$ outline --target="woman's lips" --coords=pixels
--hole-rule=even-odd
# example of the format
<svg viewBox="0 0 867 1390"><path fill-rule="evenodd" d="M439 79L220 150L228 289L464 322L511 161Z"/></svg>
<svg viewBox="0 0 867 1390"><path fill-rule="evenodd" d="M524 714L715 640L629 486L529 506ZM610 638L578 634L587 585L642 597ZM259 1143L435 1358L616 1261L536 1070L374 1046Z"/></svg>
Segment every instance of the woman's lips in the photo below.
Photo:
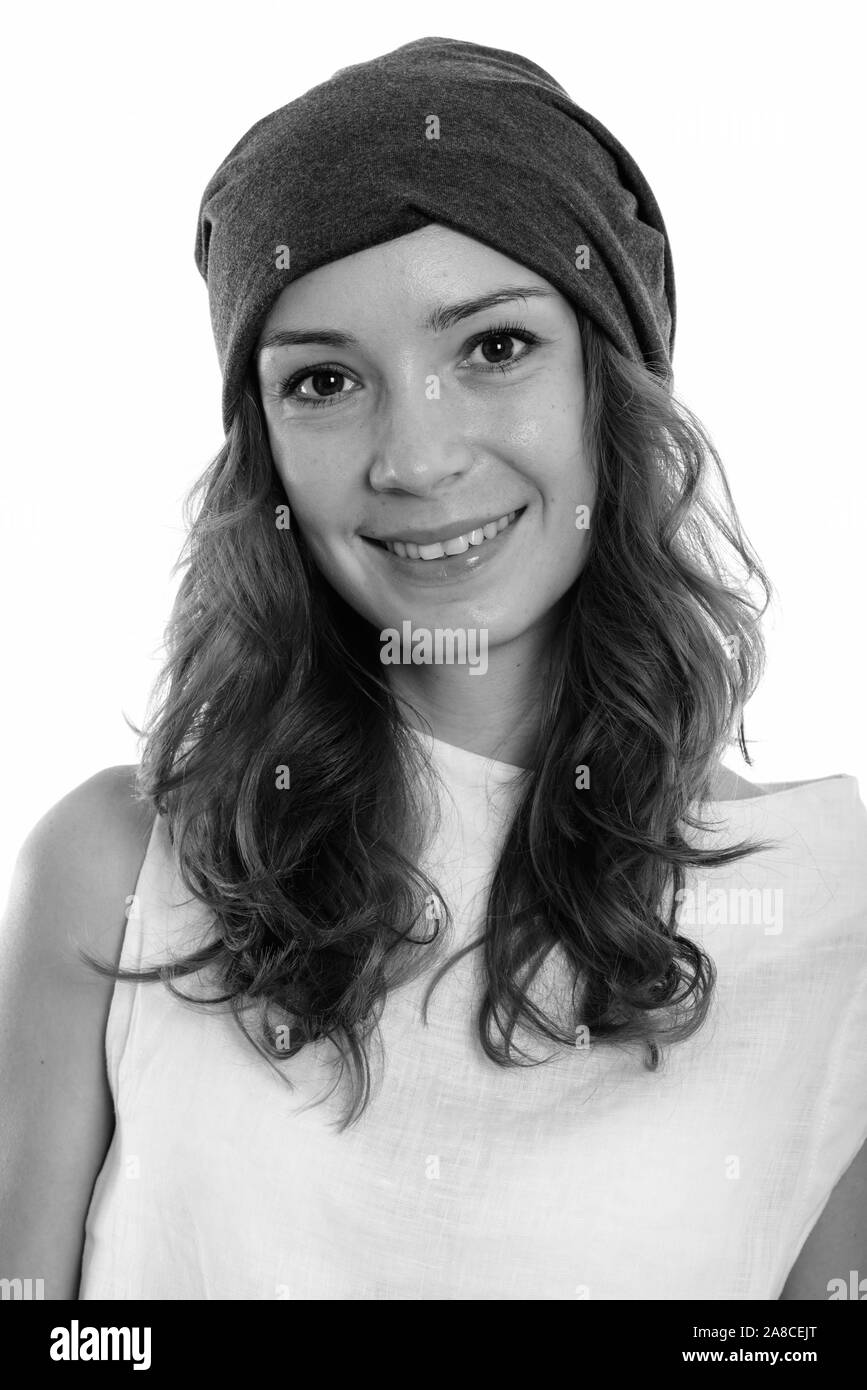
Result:
<svg viewBox="0 0 867 1390"><path fill-rule="evenodd" d="M405 558L428 561L466 552L471 545L476 548L493 539L517 518L517 508L495 517L465 526L446 528L446 534L438 537L424 536L418 533L405 539L384 539L385 547Z"/></svg>
<svg viewBox="0 0 867 1390"><path fill-rule="evenodd" d="M388 549L384 544L362 537L365 542L382 557L382 561L390 571L421 585L438 585L471 577L478 569L494 559L507 547L525 512L526 507L516 512L513 520L493 538L486 538L482 544L470 547L462 553L426 560L403 557Z"/></svg>

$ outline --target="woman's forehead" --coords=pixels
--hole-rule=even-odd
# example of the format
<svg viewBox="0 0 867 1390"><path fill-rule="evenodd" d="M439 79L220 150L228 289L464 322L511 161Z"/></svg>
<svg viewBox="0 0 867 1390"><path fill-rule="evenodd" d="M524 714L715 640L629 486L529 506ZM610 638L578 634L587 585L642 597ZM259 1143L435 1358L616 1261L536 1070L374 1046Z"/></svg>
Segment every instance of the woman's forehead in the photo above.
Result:
<svg viewBox="0 0 867 1390"><path fill-rule="evenodd" d="M263 326L263 336L272 328L318 310L362 314L378 307L372 296L387 299L392 308L416 311L427 306L430 312L473 297L526 293L532 298L567 303L557 289L536 272L482 242L441 224L433 224L320 266L288 284L272 304Z"/></svg>

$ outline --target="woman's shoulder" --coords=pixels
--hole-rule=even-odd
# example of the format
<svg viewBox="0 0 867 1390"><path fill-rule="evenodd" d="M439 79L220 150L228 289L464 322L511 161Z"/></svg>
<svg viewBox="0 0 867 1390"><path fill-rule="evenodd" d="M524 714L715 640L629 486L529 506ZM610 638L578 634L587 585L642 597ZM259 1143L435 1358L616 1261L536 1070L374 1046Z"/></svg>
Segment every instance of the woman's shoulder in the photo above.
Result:
<svg viewBox="0 0 867 1390"><path fill-rule="evenodd" d="M715 801L721 802L742 800L764 795L768 788L752 782L719 763L716 769L711 786L711 793Z"/></svg>
<svg viewBox="0 0 867 1390"><path fill-rule="evenodd" d="M117 957L126 920L125 901L134 890L156 816L151 806L136 796L136 765L119 765L101 769L61 797L39 819L24 839L16 859L8 910L17 918L26 918L39 933L38 951L48 951L52 941L61 954L67 957L70 947L81 946Z"/></svg>
<svg viewBox="0 0 867 1390"><path fill-rule="evenodd" d="M136 784L138 765L114 765L100 770L66 793L45 812L27 836L22 849L43 858L62 861L86 872L111 870L113 864L122 870L138 859L137 872L153 826L155 813L151 805L138 796Z"/></svg>
<svg viewBox="0 0 867 1390"><path fill-rule="evenodd" d="M859 800L858 780L850 774L836 774L819 778L762 784L747 779L720 763L717 767L711 785L711 797L716 802L721 803L774 797L783 793L798 792L828 796L857 804Z"/></svg>
<svg viewBox="0 0 867 1390"><path fill-rule="evenodd" d="M761 846L748 859L740 860L727 871L740 884L763 884L785 892L789 901L800 904L806 925L810 920L818 926L829 913L837 919L847 916L857 924L862 939L867 933L867 808L861 798L858 779L852 774L839 774L807 780L763 784L750 783L723 767L711 787L711 800L700 812L706 828L698 834L698 844L711 848L719 833L727 833L733 842L743 839Z"/></svg>
<svg viewBox="0 0 867 1390"><path fill-rule="evenodd" d="M105 1037L114 986L113 978L97 972L80 957L82 949L103 962L117 965L126 927L126 898L134 892L154 818L146 804L135 799L135 767L105 768L65 794L35 823L18 852L0 932L0 1085L4 1114L0 1192L0 1222L14 1267L44 1273L47 1297L74 1298L78 1283L82 1234L91 1193L112 1134L113 1108L106 1075Z"/></svg>

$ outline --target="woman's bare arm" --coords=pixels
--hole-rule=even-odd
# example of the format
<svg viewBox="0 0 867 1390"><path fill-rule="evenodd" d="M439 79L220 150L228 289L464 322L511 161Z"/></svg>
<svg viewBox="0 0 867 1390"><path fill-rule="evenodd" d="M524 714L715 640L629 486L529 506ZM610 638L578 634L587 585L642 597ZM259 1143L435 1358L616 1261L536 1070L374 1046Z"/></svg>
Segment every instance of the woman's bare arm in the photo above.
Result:
<svg viewBox="0 0 867 1390"><path fill-rule="evenodd" d="M17 857L7 908L0 925L0 1279L42 1279L46 1299L77 1298L85 1221L92 1190L112 1135L114 1118L105 1064L104 1037L114 981L101 977L77 958L78 944L116 965L126 922L125 898L133 893L155 814L132 799L133 766L104 769L65 796L32 828Z"/></svg>
<svg viewBox="0 0 867 1390"><path fill-rule="evenodd" d="M787 1301L828 1301L832 1296L852 1298L851 1287L864 1279L864 1288L855 1295L861 1301L867 1294L867 1144L865 1144L832 1192L825 1207L788 1276L780 1299ZM843 1286L847 1293L840 1294ZM854 1270L855 1281L850 1277Z"/></svg>

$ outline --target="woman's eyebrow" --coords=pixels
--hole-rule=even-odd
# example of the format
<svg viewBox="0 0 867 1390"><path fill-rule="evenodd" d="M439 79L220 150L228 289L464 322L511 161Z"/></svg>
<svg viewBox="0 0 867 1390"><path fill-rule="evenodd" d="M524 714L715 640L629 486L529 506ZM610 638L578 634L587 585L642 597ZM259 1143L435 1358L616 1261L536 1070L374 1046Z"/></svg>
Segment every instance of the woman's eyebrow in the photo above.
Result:
<svg viewBox="0 0 867 1390"><path fill-rule="evenodd" d="M436 333L441 332L458 322L477 313L503 303L535 297L553 297L556 292L552 289L539 286L507 286L475 298L435 307L423 322L422 326L429 331ZM359 347L359 340L351 334L328 328L278 330L270 334L259 343L256 350L257 357L267 348L312 343L319 343L334 347Z"/></svg>
<svg viewBox="0 0 867 1390"><path fill-rule="evenodd" d="M441 305L435 308L425 320L423 326L431 332L441 332L455 323L484 310L505 302L524 300L531 297L554 297L555 290L540 286L506 286L480 297L458 302L449 306Z"/></svg>

